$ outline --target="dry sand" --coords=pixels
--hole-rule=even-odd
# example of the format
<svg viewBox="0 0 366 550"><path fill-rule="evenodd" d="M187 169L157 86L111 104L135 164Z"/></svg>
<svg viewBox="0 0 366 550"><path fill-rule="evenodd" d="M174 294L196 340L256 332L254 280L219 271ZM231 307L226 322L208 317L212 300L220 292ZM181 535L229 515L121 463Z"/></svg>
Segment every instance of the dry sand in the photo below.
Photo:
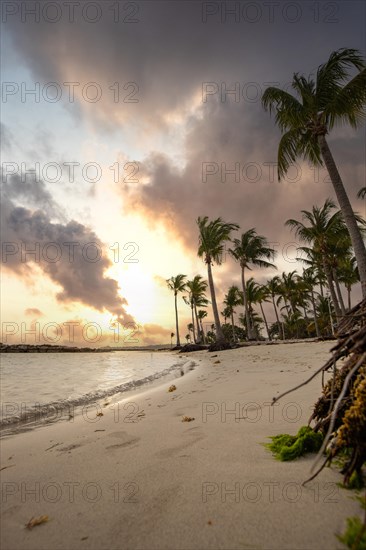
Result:
<svg viewBox="0 0 366 550"><path fill-rule="evenodd" d="M335 467L325 469L306 489L300 485L309 475L314 456L287 463L276 461L262 445L271 434L296 433L299 427L307 423L313 405L320 392L320 378L285 398L272 409L269 405L273 396L304 380L329 357L330 343L297 343L268 346L255 346L211 354L204 352L189 354L199 367L174 382L178 389L170 394L167 390L172 381L143 393L133 394L117 404L104 406L102 416L96 418L96 409L66 422L61 422L3 439L1 446L2 487L1 550L38 550L119 549L127 550L250 549L333 550L342 547L334 535L344 530L346 517L361 513L352 493L339 487L341 476ZM49 516L49 522L29 530L23 527L30 519L45 514ZM195 418L192 422L182 422L183 414Z"/></svg>

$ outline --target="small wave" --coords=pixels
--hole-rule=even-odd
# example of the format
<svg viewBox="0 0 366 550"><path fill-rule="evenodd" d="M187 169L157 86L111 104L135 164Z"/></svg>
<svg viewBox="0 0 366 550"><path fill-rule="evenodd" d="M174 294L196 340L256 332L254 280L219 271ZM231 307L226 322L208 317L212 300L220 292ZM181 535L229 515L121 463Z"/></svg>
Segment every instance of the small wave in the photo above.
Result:
<svg viewBox="0 0 366 550"><path fill-rule="evenodd" d="M8 428L19 423L37 422L42 420L53 421L60 420L65 417L72 417L76 408L90 404L96 401L110 396L129 391L172 374L176 376L182 376L195 368L195 361L187 361L175 364L161 371L137 380L130 381L104 390L98 390L88 393L77 398L61 400L45 404L37 404L27 409L24 403L19 408L19 404L11 403L2 403L2 412L7 411L7 407L16 405L17 409L22 411L18 414L15 414L3 417L0 421L0 429Z"/></svg>

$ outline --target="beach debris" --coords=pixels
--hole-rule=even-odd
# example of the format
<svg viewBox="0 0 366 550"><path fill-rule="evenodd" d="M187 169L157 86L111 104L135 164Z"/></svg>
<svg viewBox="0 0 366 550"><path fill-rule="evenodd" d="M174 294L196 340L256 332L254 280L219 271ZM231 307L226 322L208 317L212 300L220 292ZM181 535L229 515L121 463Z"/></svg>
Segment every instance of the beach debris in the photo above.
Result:
<svg viewBox="0 0 366 550"><path fill-rule="evenodd" d="M2 471L8 468L14 467L16 465L14 464L10 464L12 465L5 466L0 468L0 471Z"/></svg>
<svg viewBox="0 0 366 550"><path fill-rule="evenodd" d="M176 390L177 389L175 385L174 384L170 386L168 390L168 392L172 392Z"/></svg>
<svg viewBox="0 0 366 550"><path fill-rule="evenodd" d="M182 418L182 422L190 422L195 420L195 418L193 417L187 416L183 416Z"/></svg>
<svg viewBox="0 0 366 550"><path fill-rule="evenodd" d="M103 404L103 407L105 407L109 405L110 403L111 402L107 402Z"/></svg>
<svg viewBox="0 0 366 550"><path fill-rule="evenodd" d="M208 525L212 525L212 521L210 519L207 523Z"/></svg>
<svg viewBox="0 0 366 550"><path fill-rule="evenodd" d="M312 475L302 484L304 485L314 479L318 474L336 458L341 464L344 485L349 488L356 478L362 482L363 478L362 470L366 460L366 304L365 298L342 318L338 325L336 335L339 341L331 350L331 356L327 362L302 383L273 398L273 404L286 395L306 385L321 373L322 394L315 404L314 411L309 420L309 425L314 422L314 432L318 432L322 435L323 441L311 470ZM332 376L326 383L324 379L327 372Z"/></svg>
<svg viewBox="0 0 366 550"><path fill-rule="evenodd" d="M144 410L140 411L137 415L137 417L141 417L146 416L146 412L145 414Z"/></svg>
<svg viewBox="0 0 366 550"><path fill-rule="evenodd" d="M104 413L100 411L100 413L99 411L96 415L96 417L98 417L104 416Z"/></svg>
<svg viewBox="0 0 366 550"><path fill-rule="evenodd" d="M42 515L38 517L32 517L25 526L27 528L30 530L34 528L33 527L40 525L49 521L49 519L48 515Z"/></svg>
<svg viewBox="0 0 366 550"><path fill-rule="evenodd" d="M216 360L214 363L214 364L218 364L222 362L220 360Z"/></svg>
<svg viewBox="0 0 366 550"><path fill-rule="evenodd" d="M83 541L87 540L89 537L87 536L82 537L80 540Z"/></svg>

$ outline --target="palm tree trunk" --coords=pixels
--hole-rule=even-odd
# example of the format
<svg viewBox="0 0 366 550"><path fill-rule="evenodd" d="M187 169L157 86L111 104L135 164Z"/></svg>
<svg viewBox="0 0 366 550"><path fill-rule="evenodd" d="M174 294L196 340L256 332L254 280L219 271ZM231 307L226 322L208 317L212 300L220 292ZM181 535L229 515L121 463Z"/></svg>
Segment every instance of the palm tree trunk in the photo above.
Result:
<svg viewBox="0 0 366 550"><path fill-rule="evenodd" d="M202 336L202 343L205 344L205 336L203 326L202 319L200 319L201 334Z"/></svg>
<svg viewBox="0 0 366 550"><path fill-rule="evenodd" d="M191 312L192 324L193 340L195 344L197 343L196 340L195 323L194 316L194 312L193 303L191 303Z"/></svg>
<svg viewBox="0 0 366 550"><path fill-rule="evenodd" d="M362 296L366 299L366 249L350 202L331 152L324 135L319 135L318 140L324 162L326 166L334 188L337 198L340 207L350 235L358 267L362 290Z"/></svg>
<svg viewBox="0 0 366 550"><path fill-rule="evenodd" d="M327 280L328 286L333 304L335 310L336 316L338 319L342 317L342 315L337 298L334 288L332 276L331 271L325 259L324 261L324 270Z"/></svg>
<svg viewBox="0 0 366 550"><path fill-rule="evenodd" d="M350 311L351 307L351 286L347 286L346 289L347 287L348 301L348 308Z"/></svg>
<svg viewBox="0 0 366 550"><path fill-rule="evenodd" d="M197 337L197 343L200 343L202 340L202 336L199 322L198 317L197 310L195 302L194 303L194 310L196 323Z"/></svg>
<svg viewBox="0 0 366 550"><path fill-rule="evenodd" d="M275 314L278 326L281 328L282 336L283 341L285 339L283 326L279 319L277 308L275 302L275 298L273 294L272 298Z"/></svg>
<svg viewBox="0 0 366 550"><path fill-rule="evenodd" d="M211 262L209 261L207 262L208 274L208 281L210 290L212 307L214 317L216 332L216 336L217 342L225 342L225 338L222 329L219 317L219 314L217 306L216 297L213 278L212 273Z"/></svg>
<svg viewBox="0 0 366 550"><path fill-rule="evenodd" d="M314 321L316 332L316 334L319 339L320 335L321 337L319 327L316 314L315 300L313 288L311 286L311 300L313 309L314 317Z"/></svg>
<svg viewBox="0 0 366 550"><path fill-rule="evenodd" d="M248 301L247 297L246 288L245 276L244 271L244 267L241 267L241 277L244 303L245 315L247 330L247 339L250 340L255 339L250 318Z"/></svg>
<svg viewBox="0 0 366 550"><path fill-rule="evenodd" d="M271 337L269 331L269 329L266 317L264 313L263 307L262 306L262 302L260 301L259 303L262 315L265 325L268 336L268 338L271 342Z"/></svg>
<svg viewBox="0 0 366 550"><path fill-rule="evenodd" d="M231 320L232 328L233 340L234 344L236 340L235 335L235 330L234 317L234 313L232 309L231 314Z"/></svg>
<svg viewBox="0 0 366 550"><path fill-rule="evenodd" d="M177 347L179 347L181 346L180 341L179 330L178 317L177 300L177 293L175 293L175 307L176 325L176 332L177 338L176 343Z"/></svg>
<svg viewBox="0 0 366 550"><path fill-rule="evenodd" d="M346 313L345 307L342 294L341 291L337 274L335 269L332 270L333 279L335 283L336 290L338 297L339 302L341 309L343 317Z"/></svg>
<svg viewBox="0 0 366 550"><path fill-rule="evenodd" d="M319 281L320 291L320 295L321 293L322 298L324 298L324 294L323 285L321 281Z"/></svg>

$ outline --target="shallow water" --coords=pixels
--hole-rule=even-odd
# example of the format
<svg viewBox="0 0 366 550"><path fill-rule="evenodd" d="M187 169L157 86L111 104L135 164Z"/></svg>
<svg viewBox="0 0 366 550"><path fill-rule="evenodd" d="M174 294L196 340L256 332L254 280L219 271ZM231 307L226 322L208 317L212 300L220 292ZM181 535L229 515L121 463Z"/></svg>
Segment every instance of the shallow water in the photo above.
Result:
<svg viewBox="0 0 366 550"><path fill-rule="evenodd" d="M29 418L32 411L44 414L49 410L65 408L72 405L78 405L135 388L169 374L174 371L180 371L187 360L172 353L114 351L102 353L54 353L50 354L26 353L1 354L0 376L1 398L2 403L0 417L1 424L6 424Z"/></svg>

